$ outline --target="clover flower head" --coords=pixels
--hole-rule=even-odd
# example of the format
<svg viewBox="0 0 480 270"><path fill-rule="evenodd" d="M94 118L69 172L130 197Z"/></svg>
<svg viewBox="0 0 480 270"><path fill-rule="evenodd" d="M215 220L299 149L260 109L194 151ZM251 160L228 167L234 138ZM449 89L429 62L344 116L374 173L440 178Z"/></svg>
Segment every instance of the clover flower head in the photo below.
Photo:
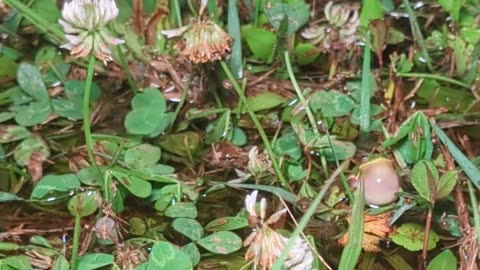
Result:
<svg viewBox="0 0 480 270"><path fill-rule="evenodd" d="M114 37L106 27L107 23L116 18L119 11L114 0L74 0L65 3L62 12L62 19L59 20L60 25L62 26L68 43L61 47L70 50L72 55L76 58L87 57L91 52L97 58L105 63L112 60L110 48L109 47L121 44L125 41Z"/></svg>
<svg viewBox="0 0 480 270"><path fill-rule="evenodd" d="M326 22L306 28L301 34L305 39L309 40L315 45L320 44L323 49L328 50L335 50L348 48L354 44L358 40L357 31L360 23L358 10L349 6L340 4L334 5L332 1L331 1L326 4L324 11Z"/></svg>
<svg viewBox="0 0 480 270"><path fill-rule="evenodd" d="M271 268L274 263L281 254L289 239L268 226L274 224L286 213L287 209L282 209L271 215L265 222L267 205L265 198L261 198L259 211L255 210L256 199L259 191L253 191L251 194L246 196L245 202L247 211L249 215L248 219L250 227L255 229L244 241L244 246L249 246L245 256L245 260L253 260L255 265L259 267L263 270ZM307 242L301 238L297 237L284 263L284 267L291 270L307 270L312 269L313 259L313 254Z"/></svg>
<svg viewBox="0 0 480 270"><path fill-rule="evenodd" d="M267 154L259 154L257 146L253 146L250 150L248 154L248 163L247 168L250 173L254 175L259 175L267 171L271 168L271 162Z"/></svg>

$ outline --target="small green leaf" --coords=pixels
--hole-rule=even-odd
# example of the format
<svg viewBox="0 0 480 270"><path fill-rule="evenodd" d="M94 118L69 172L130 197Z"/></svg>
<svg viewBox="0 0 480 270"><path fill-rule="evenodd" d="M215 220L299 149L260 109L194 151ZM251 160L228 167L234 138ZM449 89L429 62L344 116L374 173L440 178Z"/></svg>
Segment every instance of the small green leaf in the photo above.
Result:
<svg viewBox="0 0 480 270"><path fill-rule="evenodd" d="M280 95L274 93L272 92L266 91L261 93L254 96L251 96L247 98L248 100L250 109L255 112L274 108L275 107L286 104L289 100ZM244 112L246 112L246 110L244 107Z"/></svg>
<svg viewBox="0 0 480 270"><path fill-rule="evenodd" d="M289 36L293 34L298 30L308 21L309 17L309 8L307 4L303 1L295 1L287 3L283 3L274 1L276 2L268 2L266 7L264 11L268 18L270 22L278 32L280 28L283 20L287 18L288 22L286 32L286 36Z"/></svg>
<svg viewBox="0 0 480 270"><path fill-rule="evenodd" d="M41 75L38 69L34 66L26 63L21 63L18 69L17 76L17 80L19 84L23 91L36 100L41 101L49 100L49 97L47 89L44 83L43 83Z"/></svg>
<svg viewBox="0 0 480 270"><path fill-rule="evenodd" d="M198 147L200 143L200 135L196 132L189 131L187 132L179 133L168 135L161 139L161 141L157 144L165 150L169 152L177 155L183 157L188 157L190 153L194 153Z"/></svg>
<svg viewBox="0 0 480 270"><path fill-rule="evenodd" d="M435 257L428 265L427 270L446 270L457 269L457 259L453 252L449 249L446 249Z"/></svg>
<svg viewBox="0 0 480 270"><path fill-rule="evenodd" d="M268 61L272 56L275 45L277 39L274 33L262 28L251 28L247 30L246 37L247 44L250 49L255 57L263 61Z"/></svg>
<svg viewBox="0 0 480 270"><path fill-rule="evenodd" d="M53 270L61 270L70 269L69 264L67 260L64 256L60 255L59 255L55 261L55 263L52 269Z"/></svg>
<svg viewBox="0 0 480 270"><path fill-rule="evenodd" d="M353 99L346 95L340 92L336 91L318 91L313 94L311 98L310 105L313 111L321 110L323 117L336 117L343 116L349 114L353 110L356 105Z"/></svg>
<svg viewBox="0 0 480 270"><path fill-rule="evenodd" d="M201 258L201 255L196 244L192 243L190 243L182 247L182 249L190 258L192 262L193 266L196 266L199 262Z"/></svg>
<svg viewBox="0 0 480 270"><path fill-rule="evenodd" d="M148 261L148 265L147 270L170 270L174 269L179 270L192 270L193 268L192 262L189 256L183 251L176 247L170 243L163 241L158 241L153 245Z"/></svg>
<svg viewBox="0 0 480 270"><path fill-rule="evenodd" d="M275 152L280 155L287 155L296 160L299 160L302 156L302 151L299 143L296 136L292 133L288 133L288 134L283 135L279 138L276 141L274 147Z"/></svg>
<svg viewBox="0 0 480 270"><path fill-rule="evenodd" d="M368 25L372 20L379 19L383 18L383 13L382 4L380 0L364 0L362 4L362 7L360 15L360 26L363 27L367 27Z"/></svg>
<svg viewBox="0 0 480 270"><path fill-rule="evenodd" d="M141 93L136 95L131 102L132 107L132 111L127 114L124 124L128 132L132 134L141 135L155 136L161 133L168 125L170 118L165 114L166 108L166 101L162 94L158 89L152 88L147 88Z"/></svg>
<svg viewBox="0 0 480 270"><path fill-rule="evenodd" d="M73 216L77 216L84 217L91 215L97 211L97 193L94 191L89 191L85 192L79 193L70 198L67 204L68 209Z"/></svg>
<svg viewBox="0 0 480 270"><path fill-rule="evenodd" d="M319 52L312 53L316 48L313 44L309 43L299 43L295 48L294 54L296 58L296 62L300 65L305 65L313 63L316 60L320 54Z"/></svg>
<svg viewBox="0 0 480 270"><path fill-rule="evenodd" d="M138 177L113 169L112 169L111 173L120 183L134 195L140 198L145 198L151 195L152 189L151 183L147 181Z"/></svg>
<svg viewBox="0 0 480 270"><path fill-rule="evenodd" d="M19 197L14 194L2 191L0 191L0 203L4 202L17 201L23 201L23 198Z"/></svg>
<svg viewBox="0 0 480 270"><path fill-rule="evenodd" d="M85 270L91 270L96 269L110 265L115 262L114 261L114 256L110 254L98 253L94 253L96 254L89 254L79 257L78 262L78 269Z"/></svg>
<svg viewBox="0 0 480 270"><path fill-rule="evenodd" d="M40 179L33 189L31 196L32 199L41 199L45 197L48 193L54 191L61 192L65 192L74 189L80 188L80 182L77 176L73 174L64 174L62 175L47 175Z"/></svg>
<svg viewBox="0 0 480 270"><path fill-rule="evenodd" d="M30 262L27 256L23 255L18 255L20 256L13 256L7 257L1 260L0 261L0 266L3 264L7 265L12 268L8 268L7 270L11 269L14 270L28 270L32 269L31 263Z"/></svg>
<svg viewBox="0 0 480 270"><path fill-rule="evenodd" d="M436 186L439 178L438 171L434 165L431 161L422 160L417 162L411 172L411 183L415 188L422 198L432 203L434 202L435 198Z"/></svg>
<svg viewBox="0 0 480 270"><path fill-rule="evenodd" d="M22 166L26 165L28 161L35 152L39 152L47 159L50 155L50 151L44 140L39 137L35 136L34 137L28 138L22 141L16 148L14 153L14 157L18 165Z"/></svg>
<svg viewBox="0 0 480 270"><path fill-rule="evenodd" d="M131 166L136 169L142 169L148 167L150 167L154 165L160 160L161 152L160 148L149 144L141 144L128 149L125 152L124 160L127 165Z"/></svg>
<svg viewBox="0 0 480 270"><path fill-rule="evenodd" d="M242 247L242 241L240 237L234 233L227 231L221 231L208 236L198 241L198 244L213 253L218 254L229 254L234 252L238 250Z"/></svg>
<svg viewBox="0 0 480 270"><path fill-rule="evenodd" d="M23 139L29 137L31 134L29 130L22 126L12 125L0 125L0 143L7 143Z"/></svg>
<svg viewBox="0 0 480 270"><path fill-rule="evenodd" d="M193 219L197 217L197 209L194 203L188 202L179 202L172 205L166 209L165 214L167 216L173 218L189 218Z"/></svg>
<svg viewBox="0 0 480 270"><path fill-rule="evenodd" d="M84 118L82 114L83 108L83 97L85 85L85 81L75 80L70 80L65 83L64 90L64 98L57 98L52 100L52 105L53 109L59 116L64 117L75 120ZM99 86L93 82L92 84L90 101L93 101L99 98L101 92Z"/></svg>
<svg viewBox="0 0 480 270"><path fill-rule="evenodd" d="M205 226L205 230L210 231L227 231L239 229L244 228L248 226L248 219L244 217L230 217L226 216L228 217L222 217L211 221Z"/></svg>
<svg viewBox="0 0 480 270"><path fill-rule="evenodd" d="M325 157L327 161L335 161L335 159L341 160L345 160L350 158L354 156L356 152L356 145L351 142L346 141L332 140L332 145L335 152L335 155L333 154L332 147L327 147L321 148L317 150L320 154L321 155Z"/></svg>
<svg viewBox="0 0 480 270"><path fill-rule="evenodd" d="M423 241L425 234L425 228L421 225L413 223L406 223L397 228L396 233L389 235L393 242L405 248L410 251L418 251L422 249L423 245ZM439 236L431 229L429 233L428 246L428 251L436 247L436 243L439 241Z"/></svg>
<svg viewBox="0 0 480 270"><path fill-rule="evenodd" d="M458 176L458 171L456 170L447 171L447 172L441 176L437 184L436 193L436 199L440 199L445 197L449 195L455 186L457 182Z"/></svg>
<svg viewBox="0 0 480 270"><path fill-rule="evenodd" d="M193 219L187 218L177 218L173 221L172 225L175 230L180 233L187 237L193 241L197 241L200 240L204 233L204 231L202 225L197 221Z"/></svg>
<svg viewBox="0 0 480 270"><path fill-rule="evenodd" d="M42 123L48 119L52 112L52 109L49 100L43 100L41 101L36 101L32 102L28 105L16 106L13 108L17 113L15 117L15 121L22 126L31 126Z"/></svg>

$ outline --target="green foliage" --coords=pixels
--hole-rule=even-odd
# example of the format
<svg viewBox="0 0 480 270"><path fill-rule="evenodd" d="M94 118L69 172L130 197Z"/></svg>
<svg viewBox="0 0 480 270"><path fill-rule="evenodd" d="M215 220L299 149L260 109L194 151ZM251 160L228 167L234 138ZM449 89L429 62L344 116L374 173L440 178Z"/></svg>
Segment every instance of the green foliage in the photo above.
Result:
<svg viewBox="0 0 480 270"><path fill-rule="evenodd" d="M38 183L37 183L32 191L31 196L32 199L42 199L51 192L66 192L70 190L80 188L80 182L77 176L73 174L64 174L60 175L47 175L40 179Z"/></svg>
<svg viewBox="0 0 480 270"><path fill-rule="evenodd" d="M213 253L218 254L227 254L232 253L238 250L242 247L242 240L239 236L234 233L227 231L220 231L199 240L198 243L199 245Z"/></svg>
<svg viewBox="0 0 480 270"><path fill-rule="evenodd" d="M76 194L67 202L67 207L72 216L76 216L85 217L91 215L97 211L97 206L98 194L94 191L87 191L89 192L84 192Z"/></svg>
<svg viewBox="0 0 480 270"><path fill-rule="evenodd" d="M189 256L183 251L172 244L168 242L162 241L157 241L153 246L149 257L148 262L147 270L167 270L171 269L186 270L193 270L193 266Z"/></svg>
<svg viewBox="0 0 480 270"><path fill-rule="evenodd" d="M180 233L187 237L192 241L196 241L200 240L204 233L204 231L202 225L197 221L193 219L187 218L177 218L173 221L172 225L175 230Z"/></svg>
<svg viewBox="0 0 480 270"><path fill-rule="evenodd" d="M125 118L125 126L129 134L142 135L152 137L156 136L165 130L170 122L170 115L166 113L166 102L162 94L159 90L152 88L146 88L142 93L138 94L133 98L131 103L132 109Z"/></svg>
<svg viewBox="0 0 480 270"><path fill-rule="evenodd" d="M32 134L25 127L13 125L0 125L0 143L7 143L15 141L24 139L30 136Z"/></svg>
<svg viewBox="0 0 480 270"><path fill-rule="evenodd" d="M238 216L233 217L227 216L210 221L205 227L206 232L207 231L229 231L244 228L248 226L248 222L247 218Z"/></svg>
<svg viewBox="0 0 480 270"><path fill-rule="evenodd" d="M87 254L83 256L79 257L78 269L85 270L90 270L97 269L110 265L114 262L114 256L110 254L100 253L93 253L91 254Z"/></svg>
<svg viewBox="0 0 480 270"><path fill-rule="evenodd" d="M438 171L432 162L423 160L422 161L417 162L412 170L411 179L412 184L419 193L422 198L432 203L439 199L445 197L450 194L454 187L457 182L458 173L455 169L447 172L440 177Z"/></svg>
<svg viewBox="0 0 480 270"><path fill-rule="evenodd" d="M287 28L285 32L285 36L290 36L298 30L308 21L309 15L309 9L307 4L302 0L298 0L294 1L290 1L289 3L283 3L275 1L272 1L267 4L264 11L268 18L270 22L277 31L280 30L281 25L283 20L287 20L288 22Z"/></svg>
<svg viewBox="0 0 480 270"><path fill-rule="evenodd" d="M189 218L193 219L197 217L197 209L194 203L188 202L180 202L173 204L166 209L165 214L167 216L173 218Z"/></svg>
<svg viewBox="0 0 480 270"><path fill-rule="evenodd" d="M423 245L423 241L425 234L425 228L421 225L413 223L403 223L393 234L389 235L393 242L405 248L410 251L418 251L422 249ZM428 244L428 250L435 248L438 241L439 241L439 237L432 229L429 233Z"/></svg>
<svg viewBox="0 0 480 270"><path fill-rule="evenodd" d="M247 29L245 34L246 36L247 45L255 57L263 61L268 61L273 55L274 50L277 39L274 33L262 28L251 27Z"/></svg>
<svg viewBox="0 0 480 270"><path fill-rule="evenodd" d="M450 249L446 249L436 256L428 265L427 270L445 270L456 269L457 267L457 259L454 254Z"/></svg>
<svg viewBox="0 0 480 270"><path fill-rule="evenodd" d="M324 117L336 117L343 116L349 114L353 110L355 106L355 102L351 98L346 95L342 93L337 91L332 90L330 91L318 91L313 94L311 98L310 106L313 111L321 111Z"/></svg>
<svg viewBox="0 0 480 270"><path fill-rule="evenodd" d="M14 157L18 165L25 166L34 153L39 153L47 159L50 155L50 151L44 140L36 136L34 136L24 140L19 144L15 150Z"/></svg>
<svg viewBox="0 0 480 270"><path fill-rule="evenodd" d="M71 119L77 120L83 118L82 113L82 104L85 86L85 82L77 80L70 80L65 83L64 90L64 98L57 98L52 100L52 105L53 109L59 116ZM93 83L91 91L91 101L97 100L100 95L100 89L97 84Z"/></svg>

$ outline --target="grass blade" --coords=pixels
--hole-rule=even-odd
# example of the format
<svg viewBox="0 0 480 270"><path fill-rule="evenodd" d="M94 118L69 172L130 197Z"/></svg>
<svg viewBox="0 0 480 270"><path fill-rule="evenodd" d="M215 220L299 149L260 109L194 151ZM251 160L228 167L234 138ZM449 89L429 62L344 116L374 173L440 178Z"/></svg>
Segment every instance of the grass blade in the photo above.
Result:
<svg viewBox="0 0 480 270"><path fill-rule="evenodd" d="M448 137L443 131L442 129L438 127L435 123L431 122L432 127L437 135L441 141L447 148L449 152L450 152L457 163L462 169L474 185L480 190L480 171L459 149Z"/></svg>
<svg viewBox="0 0 480 270"><path fill-rule="evenodd" d="M364 186L362 180L360 187L356 192L355 200L353 204L351 220L348 231L348 241L343 251L340 259L340 263L338 269L353 270L357 263L361 253L362 249L363 236L364 228L364 206L365 202L364 197Z"/></svg>
<svg viewBox="0 0 480 270"><path fill-rule="evenodd" d="M371 82L371 63L370 65L371 60L370 39L370 34L368 31L366 34L366 39L365 43L362 70L361 90L360 105L360 117L359 115L360 130L363 132L368 133L370 129L370 104Z"/></svg>
<svg viewBox="0 0 480 270"><path fill-rule="evenodd" d="M228 0L228 21L227 30L229 34L233 39L233 45L232 43L230 58L228 62L228 65L235 78L235 79L239 79L243 77L242 51L241 40L240 24L237 7L237 1L233 0Z"/></svg>
<svg viewBox="0 0 480 270"><path fill-rule="evenodd" d="M474 224L477 235L476 240L477 238L477 244L480 248L480 216L478 208L477 198L476 198L474 190L470 182L467 182L468 186L471 203L472 207Z"/></svg>
<svg viewBox="0 0 480 270"><path fill-rule="evenodd" d="M402 2L408 15L412 31L412 33L414 40L417 44L419 48L422 57L423 62L425 62L429 70L433 70L432 65L431 59L428 53L426 45L424 38L412 9L408 0L402 0Z"/></svg>

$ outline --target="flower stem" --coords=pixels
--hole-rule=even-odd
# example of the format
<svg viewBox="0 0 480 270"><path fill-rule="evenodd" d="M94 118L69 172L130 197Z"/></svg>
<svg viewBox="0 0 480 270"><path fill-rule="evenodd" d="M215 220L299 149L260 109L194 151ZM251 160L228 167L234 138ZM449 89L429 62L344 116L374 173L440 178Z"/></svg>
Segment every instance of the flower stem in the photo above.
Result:
<svg viewBox="0 0 480 270"><path fill-rule="evenodd" d="M81 217L79 214L75 215L74 225L73 244L72 250L71 259L72 270L77 270L78 266L78 254L81 226Z"/></svg>
<svg viewBox="0 0 480 270"><path fill-rule="evenodd" d="M220 61L221 65L225 73L230 81L231 81L232 85L239 97L241 102L243 103L253 122L258 131L267 151L268 151L272 164L274 170L282 185L288 186L288 183L282 173L278 162L276 158L275 154L267 136L260 122L251 108L245 95L242 90L240 86L235 79L228 66L224 61Z"/></svg>
<svg viewBox="0 0 480 270"><path fill-rule="evenodd" d="M89 54L89 61L87 71L87 76L85 84L84 94L83 101L83 106L82 110L83 114L83 124L84 134L86 145L86 149L91 165L95 167L101 179L101 175L96 163L93 151L93 141L91 132L90 119L90 103L91 89L93 78L95 63L96 62L94 54Z"/></svg>

